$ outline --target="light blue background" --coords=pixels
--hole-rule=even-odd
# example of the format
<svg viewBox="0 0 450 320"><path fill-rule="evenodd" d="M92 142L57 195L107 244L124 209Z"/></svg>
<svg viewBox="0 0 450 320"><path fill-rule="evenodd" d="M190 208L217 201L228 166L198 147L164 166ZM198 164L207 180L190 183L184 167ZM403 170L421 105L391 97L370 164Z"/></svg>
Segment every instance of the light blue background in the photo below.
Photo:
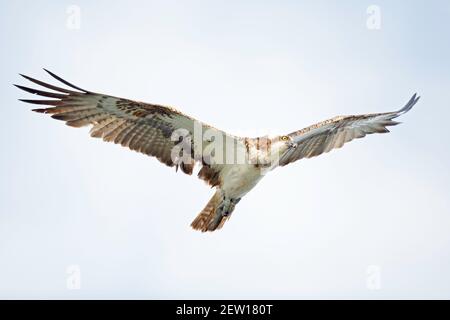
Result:
<svg viewBox="0 0 450 320"><path fill-rule="evenodd" d="M450 114L450 2L444 1L106 1L0 1L1 114L0 119L0 298L364 298L450 298L449 118ZM143 155L88 137L88 129L72 129L43 115L30 112L31 107L16 100L30 96L14 88L11 83L28 84L18 72L55 83L41 68L47 68L74 83L90 90L145 101L172 105L199 119L231 133L253 136L268 133L287 133L337 115L389 111L401 108L416 90L423 96L420 102L389 135L370 136L315 159L302 161L269 174L241 203L223 230L213 234L199 234L188 226L213 193L202 181L180 174ZM380 31L366 28L368 5L379 5L382 16ZM67 29L67 7L73 3L81 8L81 29ZM81 290L69 290L66 286L69 265L81 267ZM368 269L372 264L381 268L381 289L370 290Z"/></svg>

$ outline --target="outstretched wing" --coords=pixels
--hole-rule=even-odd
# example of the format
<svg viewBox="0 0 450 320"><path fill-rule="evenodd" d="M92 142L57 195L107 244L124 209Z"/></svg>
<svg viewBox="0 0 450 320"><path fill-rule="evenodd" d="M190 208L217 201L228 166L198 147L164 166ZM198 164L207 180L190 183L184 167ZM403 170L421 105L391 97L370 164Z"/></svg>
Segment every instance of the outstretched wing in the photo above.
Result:
<svg viewBox="0 0 450 320"><path fill-rule="evenodd" d="M155 157L167 166L179 168L185 173L191 175L196 161L203 165L198 176L212 186L220 184L219 175L223 165L217 164L206 164L201 153L208 143L201 139L200 146L194 145L194 128L201 129L203 133L207 130L213 130L215 134L220 134L229 138L236 139L223 132L196 120L172 108L160 105L140 102L87 91L71 84L45 69L52 77L75 90L70 90L51 85L24 75L21 75L31 82L56 92L51 92L34 89L18 85L16 87L33 94L54 99L46 100L34 100L22 99L21 101L33 104L51 106L32 110L41 113L51 114L52 118L65 121L67 125L74 127L81 127L91 125L91 136L119 144L133 150ZM181 146L182 140L189 136L190 149L185 148L184 150L191 150L190 155L182 157ZM174 156L173 151L176 146L180 152L180 157ZM173 133L177 130L178 139L174 139Z"/></svg>
<svg viewBox="0 0 450 320"><path fill-rule="evenodd" d="M336 148L340 148L346 143L355 139L362 138L369 134L378 133L386 133L390 131L385 127L398 125L400 123L392 120L407 112L416 104L420 97L415 94L403 108L395 112L347 116L339 116L319 123L292 133L289 135L297 145L297 147L288 149L281 157L279 164L283 166L303 158L311 158L330 151Z"/></svg>

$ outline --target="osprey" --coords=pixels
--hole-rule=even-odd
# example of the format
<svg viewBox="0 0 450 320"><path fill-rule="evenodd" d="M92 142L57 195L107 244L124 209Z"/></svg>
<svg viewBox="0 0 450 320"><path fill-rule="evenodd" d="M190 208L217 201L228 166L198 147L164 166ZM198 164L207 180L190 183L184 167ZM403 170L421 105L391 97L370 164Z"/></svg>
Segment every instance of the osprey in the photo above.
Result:
<svg viewBox="0 0 450 320"><path fill-rule="evenodd" d="M72 89L62 88L22 75L26 79L54 92L38 90L18 85L14 85L27 92L52 99L40 100L19 99L32 104L51 106L32 110L41 113L51 114L52 118L65 121L67 125L74 127L91 126L90 136L118 144L147 155L155 157L164 164L192 176L195 164L199 164L200 169L197 176L215 189L215 194L191 224L194 229L204 232L220 229L229 218L236 205L263 177L265 173L277 167L286 165L301 159L314 157L336 148L340 148L347 142L375 133L386 133L390 131L385 127L399 124L394 119L407 112L416 104L420 97L415 94L402 109L392 112L335 117L289 134L271 138L267 137L250 138L231 135L192 118L171 107L140 102L84 90L64 80L53 73L44 69L48 74Z"/></svg>

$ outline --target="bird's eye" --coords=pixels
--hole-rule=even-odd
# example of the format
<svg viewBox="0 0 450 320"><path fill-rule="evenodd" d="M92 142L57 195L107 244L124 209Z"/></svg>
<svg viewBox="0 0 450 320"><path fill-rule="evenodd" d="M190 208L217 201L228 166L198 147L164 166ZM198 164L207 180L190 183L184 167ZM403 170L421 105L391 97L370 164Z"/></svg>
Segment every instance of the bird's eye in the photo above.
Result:
<svg viewBox="0 0 450 320"><path fill-rule="evenodd" d="M289 138L288 136L282 136L281 139L282 141L286 141L290 139Z"/></svg>

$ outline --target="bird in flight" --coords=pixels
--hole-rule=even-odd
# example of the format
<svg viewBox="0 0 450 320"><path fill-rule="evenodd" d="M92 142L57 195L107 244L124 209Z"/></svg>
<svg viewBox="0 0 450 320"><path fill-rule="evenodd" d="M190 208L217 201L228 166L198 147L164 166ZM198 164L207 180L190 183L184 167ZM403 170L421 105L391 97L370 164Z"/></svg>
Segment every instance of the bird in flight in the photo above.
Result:
<svg viewBox="0 0 450 320"><path fill-rule="evenodd" d="M407 112L416 104L420 97L414 94L404 107L397 111L389 112L335 117L286 135L254 138L240 137L229 134L190 117L171 107L155 104L145 103L84 90L64 80L50 71L44 69L47 73L71 89L58 87L24 75L20 75L37 85L52 90L52 92L35 89L19 85L15 86L29 93L50 99L38 100L20 99L21 101L46 107L32 110L40 113L51 114L54 119L65 121L67 125L74 127L91 126L90 136L116 143L135 151L154 157L167 166L173 167L191 176L195 166L199 166L198 177L217 190L212 198L190 225L195 229L203 232L214 231L221 228L231 215L239 201L264 177L265 173L278 167L287 165L301 159L314 157L340 147L346 143L373 133L386 133L390 131L385 127L399 124L394 119Z"/></svg>

